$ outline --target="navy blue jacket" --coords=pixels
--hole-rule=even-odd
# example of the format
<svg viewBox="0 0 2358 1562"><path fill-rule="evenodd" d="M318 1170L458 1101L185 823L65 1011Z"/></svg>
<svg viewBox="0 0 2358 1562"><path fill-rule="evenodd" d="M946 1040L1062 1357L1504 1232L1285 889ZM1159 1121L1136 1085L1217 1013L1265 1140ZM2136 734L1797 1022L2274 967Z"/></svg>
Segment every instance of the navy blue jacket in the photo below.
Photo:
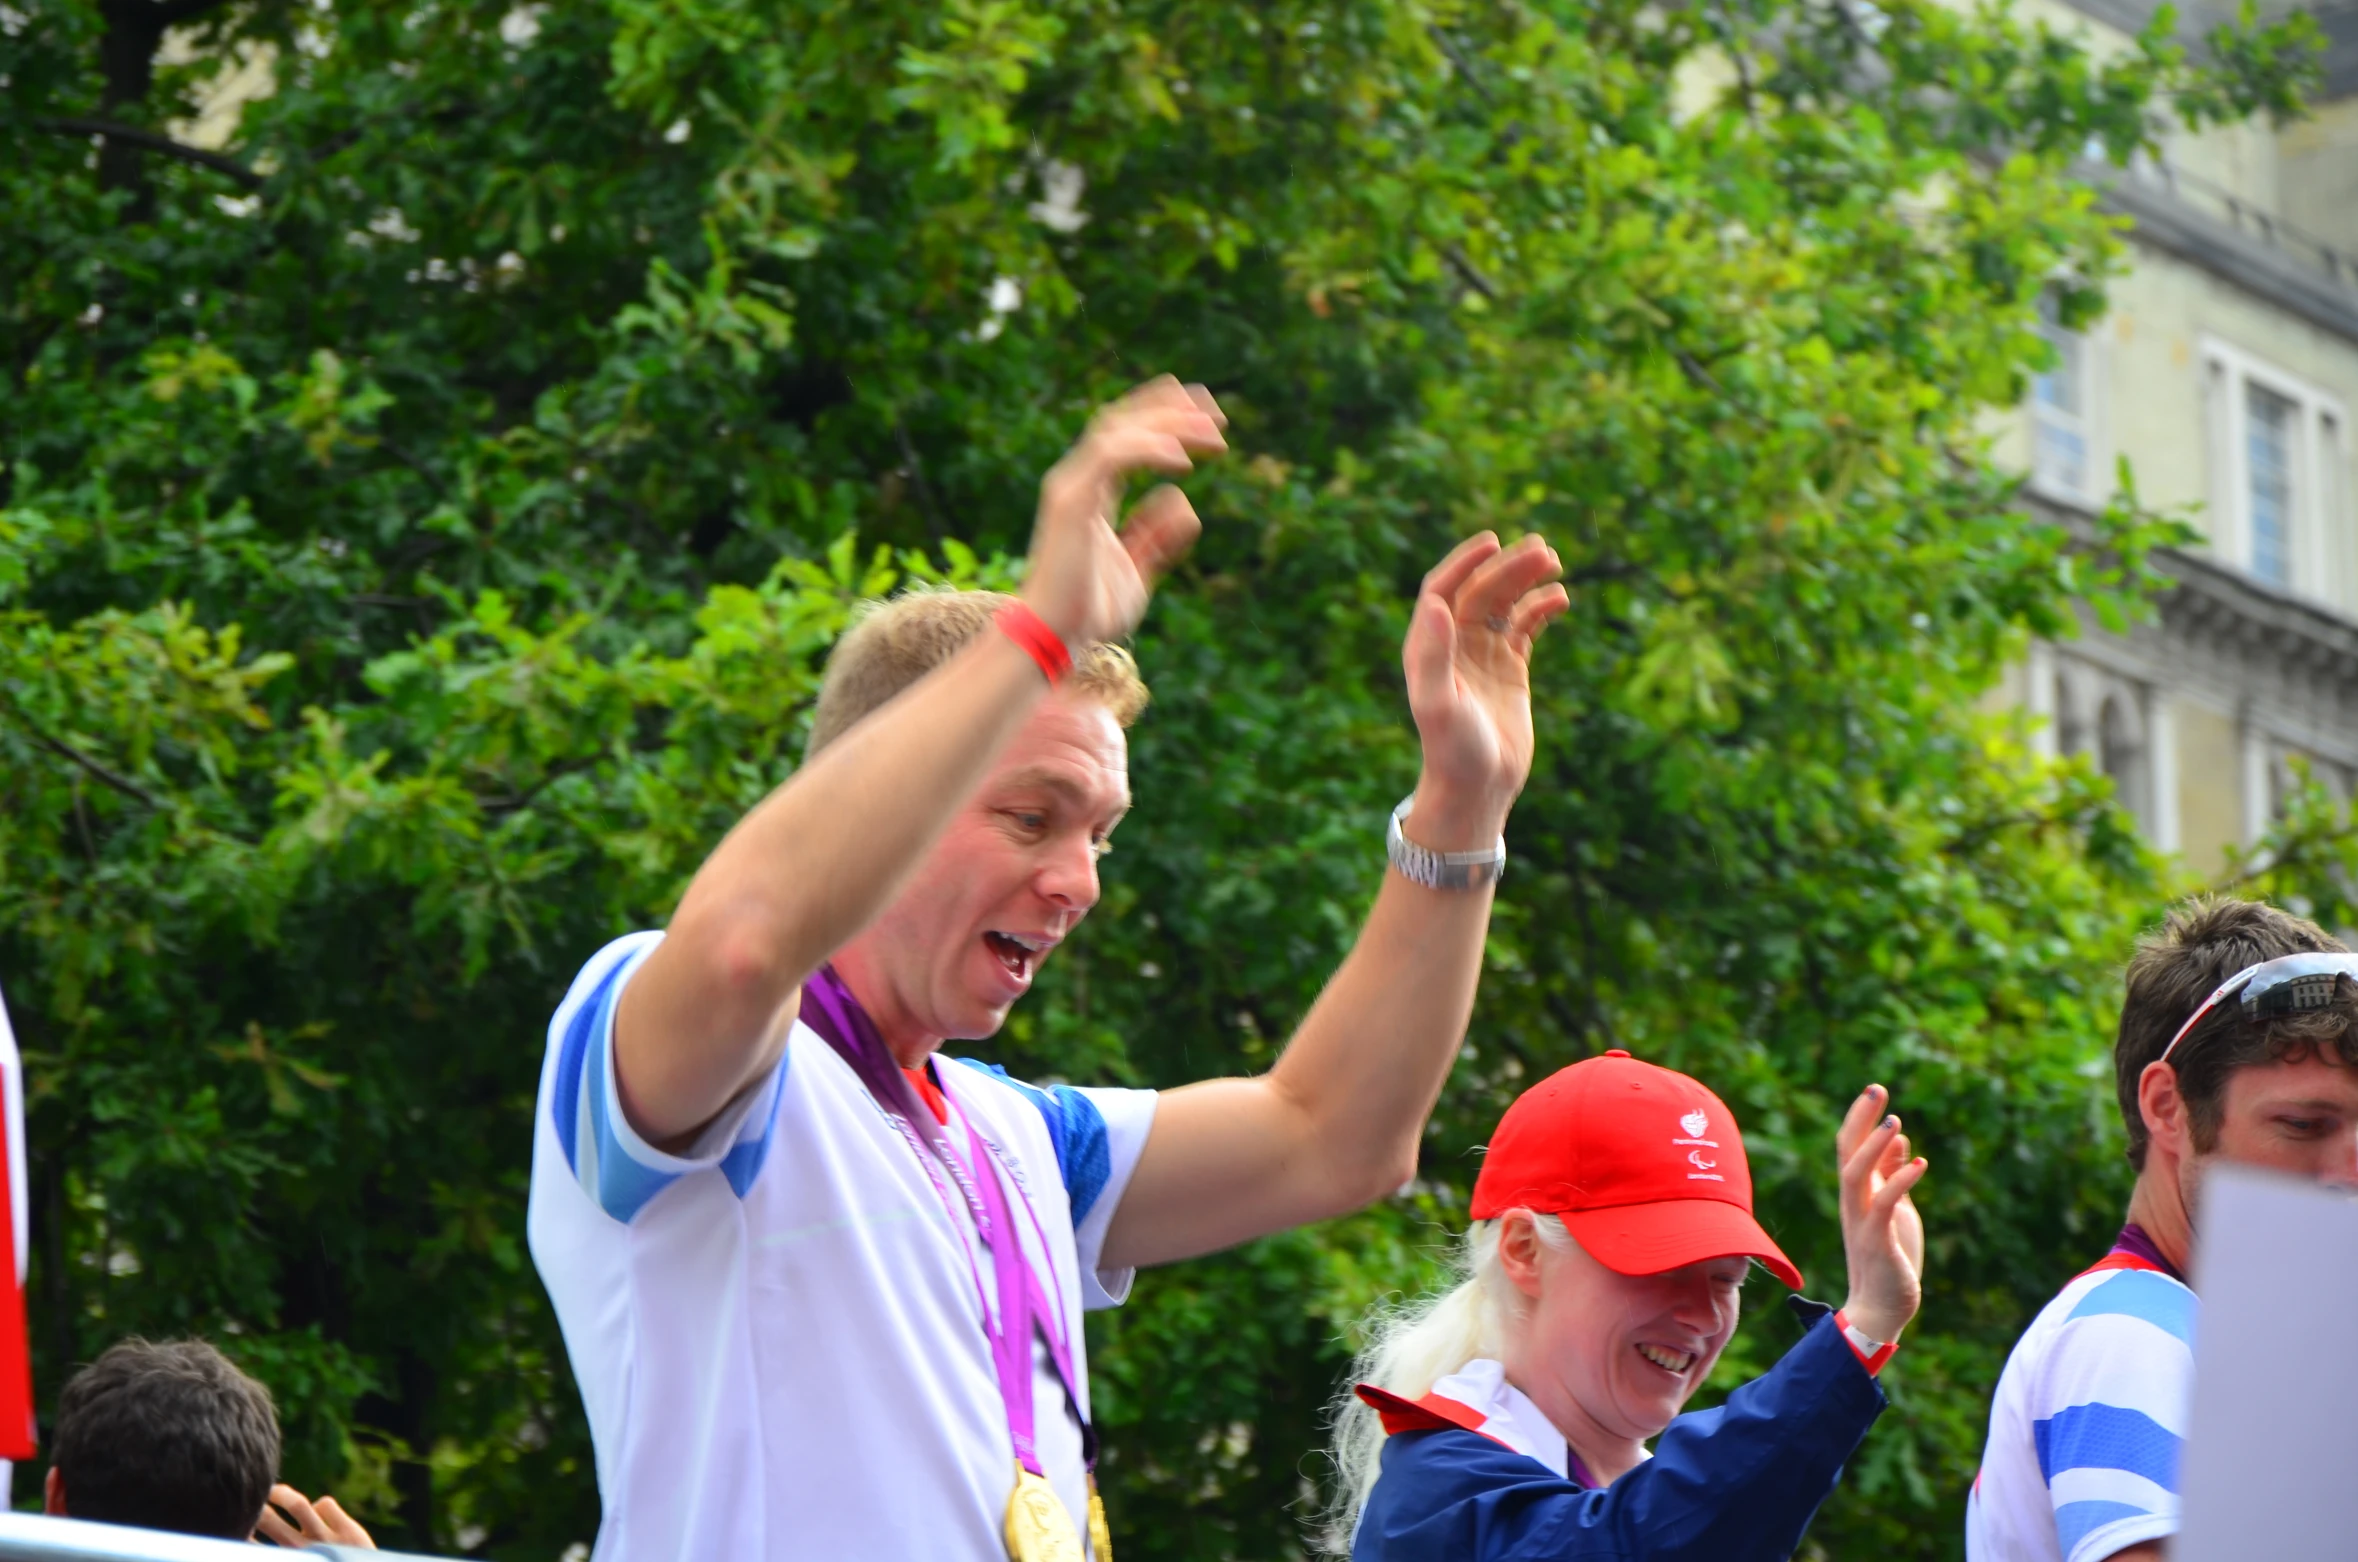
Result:
<svg viewBox="0 0 2358 1562"><path fill-rule="evenodd" d="M1793 1297L1792 1304L1811 1324L1803 1338L1766 1374L1734 1391L1718 1408L1679 1416L1660 1435L1653 1456L1602 1490L1589 1490L1477 1432L1456 1429L1405 1431L1386 1439L1381 1466L1352 1545L1352 1562L1603 1562L1780 1562L1791 1555L1842 1469L1887 1401L1822 1306Z"/></svg>

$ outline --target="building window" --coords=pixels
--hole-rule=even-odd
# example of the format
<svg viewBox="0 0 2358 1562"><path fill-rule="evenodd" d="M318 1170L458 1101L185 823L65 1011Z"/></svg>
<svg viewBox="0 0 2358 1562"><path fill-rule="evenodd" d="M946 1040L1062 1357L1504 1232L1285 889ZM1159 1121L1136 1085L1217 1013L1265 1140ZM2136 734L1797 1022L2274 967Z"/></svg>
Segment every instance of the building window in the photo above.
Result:
<svg viewBox="0 0 2358 1562"><path fill-rule="evenodd" d="M2321 393L2225 344L2206 343L2213 460L2212 542L2220 554L2268 584L2321 598L2335 595L2328 577L2334 537L2345 525L2343 410Z"/></svg>
<svg viewBox="0 0 2358 1562"><path fill-rule="evenodd" d="M2292 537L2298 455L2299 408L2296 402L2260 384L2246 382L2246 478L2251 572L2266 581L2284 587L2292 586Z"/></svg>
<svg viewBox="0 0 2358 1562"><path fill-rule="evenodd" d="M2143 825L2152 815L2145 736L2134 693L2125 686L2106 694L2097 720L2096 753L2100 770L2113 781L2119 802Z"/></svg>
<svg viewBox="0 0 2358 1562"><path fill-rule="evenodd" d="M2161 726L2163 706L2151 688L2131 676L2044 648L2034 654L2032 709L2048 717L2049 754L2065 759L2084 757L2113 782L2116 798L2148 836L2166 850L2176 849L2175 799L2169 795L2168 728Z"/></svg>
<svg viewBox="0 0 2358 1562"><path fill-rule="evenodd" d="M2054 365L2036 375L2031 390L2033 485L2051 494L2074 500L2091 500L2093 456L2090 432L2090 385L2088 344L2081 335L2062 326L2051 295L2040 299L2040 333L2054 352Z"/></svg>
<svg viewBox="0 0 2358 1562"><path fill-rule="evenodd" d="M2323 535L2318 553L2321 576L2340 571L2345 592L2352 555L2348 541L2352 524L2348 509L2347 469L2350 455L2339 410L2325 405L2318 413L2317 506ZM2318 594L2331 598L2333 591L2321 588ZM2345 595L2343 606L2352 605Z"/></svg>
<svg viewBox="0 0 2358 1562"><path fill-rule="evenodd" d="M2087 747L2087 727L2083 716L2078 686L2080 676L2075 669L2060 664L2056 667L2053 697L2053 735L2055 752L2064 759L2076 756Z"/></svg>

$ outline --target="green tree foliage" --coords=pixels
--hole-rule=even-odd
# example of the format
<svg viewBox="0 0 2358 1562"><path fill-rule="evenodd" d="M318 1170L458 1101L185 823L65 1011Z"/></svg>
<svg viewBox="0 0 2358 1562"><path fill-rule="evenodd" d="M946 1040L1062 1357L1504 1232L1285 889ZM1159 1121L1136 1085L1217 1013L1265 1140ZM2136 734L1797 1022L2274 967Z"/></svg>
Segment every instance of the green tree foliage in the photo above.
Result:
<svg viewBox="0 0 2358 1562"><path fill-rule="evenodd" d="M1765 1217L1824 1291L1840 1285L1827 1150L1838 1105L1870 1076L1891 1081L1931 1153L1932 1302L1889 1379L1897 1401L1816 1531L1828 1555L1953 1557L1988 1386L2027 1313L2104 1243L2124 1189L2101 1060L2125 941L2168 888L2085 766L2039 766L1975 702L2029 635L2140 608L2167 524L2124 508L2080 535L2023 520L1976 435L2038 357L2033 300L2057 276L2074 318L2097 309L2118 238L2068 171L2092 143L2125 160L2172 111L2201 122L2290 111L2309 66L2301 27L2226 32L2194 63L2155 28L2106 60L2005 14L1905 0L1436 0L888 2L11 0L0 8L0 965L30 1062L36 1215L33 1315L42 1391L123 1331L209 1333L272 1382L292 1423L291 1477L340 1492L405 1544L545 1558L594 1529L587 1436L521 1236L531 1105L546 1018L579 961L611 934L660 920L711 841L793 766L816 666L858 600L910 575L1004 580L1026 537L1031 487L1095 399L1165 366L1216 385L1235 416L1236 457L1195 484L1209 534L1140 637L1158 705L1135 735L1138 808L1109 864L1106 900L990 1053L1033 1073L1151 1085L1265 1065L1342 950L1377 880L1379 821L1415 771L1394 649L1418 572L1467 530L1544 528L1568 558L1576 608L1541 647L1542 762L1519 811L1480 1011L1411 1191L1364 1216L1153 1276L1094 1336L1111 1502L1129 1557L1279 1557L1299 1550L1324 1402L1368 1302L1428 1280L1494 1115L1525 1081L1609 1044L1703 1074L1745 1118ZM216 151L179 125L238 64L267 82ZM1755 1369L1788 1337L1764 1287L1724 1378Z"/></svg>
<svg viewBox="0 0 2358 1562"><path fill-rule="evenodd" d="M2349 937L2358 927L2358 799L2344 800L2317 777L2306 761L2291 760L2271 828L2249 852L2235 854L2229 883L2233 892L2283 905Z"/></svg>

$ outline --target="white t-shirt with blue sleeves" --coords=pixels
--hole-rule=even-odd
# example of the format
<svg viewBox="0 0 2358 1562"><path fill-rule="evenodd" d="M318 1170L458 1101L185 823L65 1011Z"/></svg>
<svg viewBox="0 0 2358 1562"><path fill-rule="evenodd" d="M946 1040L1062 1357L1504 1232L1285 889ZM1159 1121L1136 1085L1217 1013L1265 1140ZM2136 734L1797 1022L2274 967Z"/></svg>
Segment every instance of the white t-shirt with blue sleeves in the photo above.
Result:
<svg viewBox="0 0 2358 1562"><path fill-rule="evenodd" d="M2076 1277L2041 1313L2014 1348L1993 1398L1988 1445L1967 1506L1967 1562L2100 1562L2126 1547L2176 1534L2179 1520L2178 1473L2193 1381L2192 1341L2200 1304L2191 1289L2165 1272L2122 1267Z"/></svg>
<svg viewBox="0 0 2358 1562"><path fill-rule="evenodd" d="M644 932L615 941L588 961L552 1021L540 1087L528 1224L532 1255L555 1305L593 1433L603 1511L596 1562L663 1562L692 1557L1004 1559L1003 1519L1016 1468L969 1255L990 1270L962 1204L945 1205L906 1142L824 1038L797 1024L778 1068L741 1094L679 1155L648 1146L623 1118L615 1088L611 1022L620 990L662 935ZM1101 1244L1152 1126L1152 1091L1028 1087L978 1064L937 1069L944 1090L1003 1159L1039 1221L1014 1220L1027 1257L1051 1282L1088 1406L1080 1314L1125 1296L1131 1273L1099 1270ZM1034 1392L1042 1466L1078 1525L1087 1499L1081 1430L1044 1348L1035 1346Z"/></svg>

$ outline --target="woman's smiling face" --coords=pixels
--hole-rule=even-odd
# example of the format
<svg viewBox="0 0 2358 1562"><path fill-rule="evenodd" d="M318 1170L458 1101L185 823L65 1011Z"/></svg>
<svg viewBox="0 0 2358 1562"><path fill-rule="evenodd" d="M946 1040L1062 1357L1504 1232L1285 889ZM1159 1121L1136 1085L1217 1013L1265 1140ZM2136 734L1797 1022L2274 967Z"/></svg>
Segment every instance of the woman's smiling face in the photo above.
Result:
<svg viewBox="0 0 2358 1562"><path fill-rule="evenodd" d="M1541 1237L1527 1211L1509 1211L1501 1235L1501 1261L1528 1303L1506 1365L1511 1378L1575 1445L1642 1441L1660 1434L1709 1374L1738 1324L1741 1288L1751 1262L1743 1257L1716 1258L1653 1275L1627 1276L1607 1268L1567 1235L1556 1241Z"/></svg>

